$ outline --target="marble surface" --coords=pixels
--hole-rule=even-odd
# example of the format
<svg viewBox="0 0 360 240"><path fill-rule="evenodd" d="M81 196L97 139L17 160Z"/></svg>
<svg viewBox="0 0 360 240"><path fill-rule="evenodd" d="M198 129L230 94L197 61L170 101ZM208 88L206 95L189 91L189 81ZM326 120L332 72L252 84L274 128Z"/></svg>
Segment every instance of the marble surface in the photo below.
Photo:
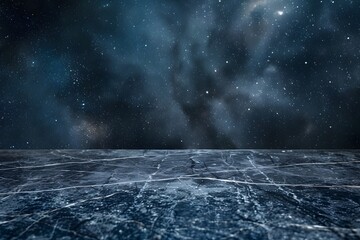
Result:
<svg viewBox="0 0 360 240"><path fill-rule="evenodd" d="M1 150L0 155L0 239L239 239L360 239L360 151L323 151L239 150L177 150L173 151L113 150L58 150L12 151Z"/></svg>

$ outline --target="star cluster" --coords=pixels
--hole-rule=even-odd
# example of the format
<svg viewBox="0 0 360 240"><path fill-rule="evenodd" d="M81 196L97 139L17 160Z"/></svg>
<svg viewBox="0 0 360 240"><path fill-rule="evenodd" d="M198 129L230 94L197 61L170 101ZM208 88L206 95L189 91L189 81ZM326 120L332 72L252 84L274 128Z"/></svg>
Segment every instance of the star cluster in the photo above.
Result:
<svg viewBox="0 0 360 240"><path fill-rule="evenodd" d="M5 148L360 148L360 17L360 2L353 0L316 0L312 1L294 0L160 0L156 1L134 0L107 0L97 1L77 0L50 1L44 0L22 1L3 0L0 4L0 147Z"/></svg>

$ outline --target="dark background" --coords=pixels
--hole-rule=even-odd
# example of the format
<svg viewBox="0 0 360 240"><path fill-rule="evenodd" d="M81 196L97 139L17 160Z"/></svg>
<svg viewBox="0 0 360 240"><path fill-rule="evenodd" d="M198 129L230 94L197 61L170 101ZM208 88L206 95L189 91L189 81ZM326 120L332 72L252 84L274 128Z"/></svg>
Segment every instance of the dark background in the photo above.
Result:
<svg viewBox="0 0 360 240"><path fill-rule="evenodd" d="M355 0L245 0L158 0L154 1L138 0L119 1L51 0L14 1L0 0L0 148L360 148L360 2Z"/></svg>

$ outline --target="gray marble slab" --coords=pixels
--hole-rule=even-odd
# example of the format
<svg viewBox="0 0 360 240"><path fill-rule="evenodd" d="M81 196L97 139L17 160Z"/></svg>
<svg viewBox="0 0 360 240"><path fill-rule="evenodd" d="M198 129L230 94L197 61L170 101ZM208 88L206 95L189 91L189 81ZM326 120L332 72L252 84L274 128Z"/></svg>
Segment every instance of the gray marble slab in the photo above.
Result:
<svg viewBox="0 0 360 240"><path fill-rule="evenodd" d="M360 151L340 151L310 150L303 151L259 150L176 150L172 151L156 150L57 150L11 151L1 150L0 155L0 239L7 239L270 239L360 239Z"/></svg>

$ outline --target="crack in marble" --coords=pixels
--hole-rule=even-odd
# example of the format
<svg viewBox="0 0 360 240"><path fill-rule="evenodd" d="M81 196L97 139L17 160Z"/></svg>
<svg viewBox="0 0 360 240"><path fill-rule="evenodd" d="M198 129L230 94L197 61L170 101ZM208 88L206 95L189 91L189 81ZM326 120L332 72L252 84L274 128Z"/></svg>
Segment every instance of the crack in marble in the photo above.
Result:
<svg viewBox="0 0 360 240"><path fill-rule="evenodd" d="M324 163L318 162L306 163L288 164L269 166L259 166L256 168L260 169L264 169L271 168L269 169L278 168L283 168L292 167L303 166L324 165L330 165L349 164L360 163L360 159L359 161L346 161L332 162ZM71 162L55 164L42 165L24 166L8 168L0 168L0 171L16 170L21 169L30 169L37 168L50 167L54 167L66 165L81 164L86 164L96 162L101 162L104 160L106 161L106 159L98 159L96 160L85 162ZM125 160L133 159L131 158L119 158L115 159L112 159L108 161ZM247 170L256 169L255 167L248 167ZM107 165L109 166L120 167L122 166L116 165ZM137 157L132 158L134 159L138 159ZM64 171L66 170L61 170Z"/></svg>
<svg viewBox="0 0 360 240"><path fill-rule="evenodd" d="M151 179L139 180L120 182L102 184L84 185L73 186L60 188L48 189L36 190L32 190L26 191L28 190L13 192L0 192L0 196L7 195L23 194L40 193L58 191L74 189L81 188L91 188L111 186L131 184L140 183L163 182L165 182L182 179L189 180L208 180L221 182L228 183L235 183L244 185L267 186L273 186L277 187L281 186L288 187L295 187L318 188L341 188L360 189L360 185L327 185L305 184L295 184L279 183L255 182L251 182L235 180L223 179L207 177L198 177L178 176L180 177L173 178Z"/></svg>

